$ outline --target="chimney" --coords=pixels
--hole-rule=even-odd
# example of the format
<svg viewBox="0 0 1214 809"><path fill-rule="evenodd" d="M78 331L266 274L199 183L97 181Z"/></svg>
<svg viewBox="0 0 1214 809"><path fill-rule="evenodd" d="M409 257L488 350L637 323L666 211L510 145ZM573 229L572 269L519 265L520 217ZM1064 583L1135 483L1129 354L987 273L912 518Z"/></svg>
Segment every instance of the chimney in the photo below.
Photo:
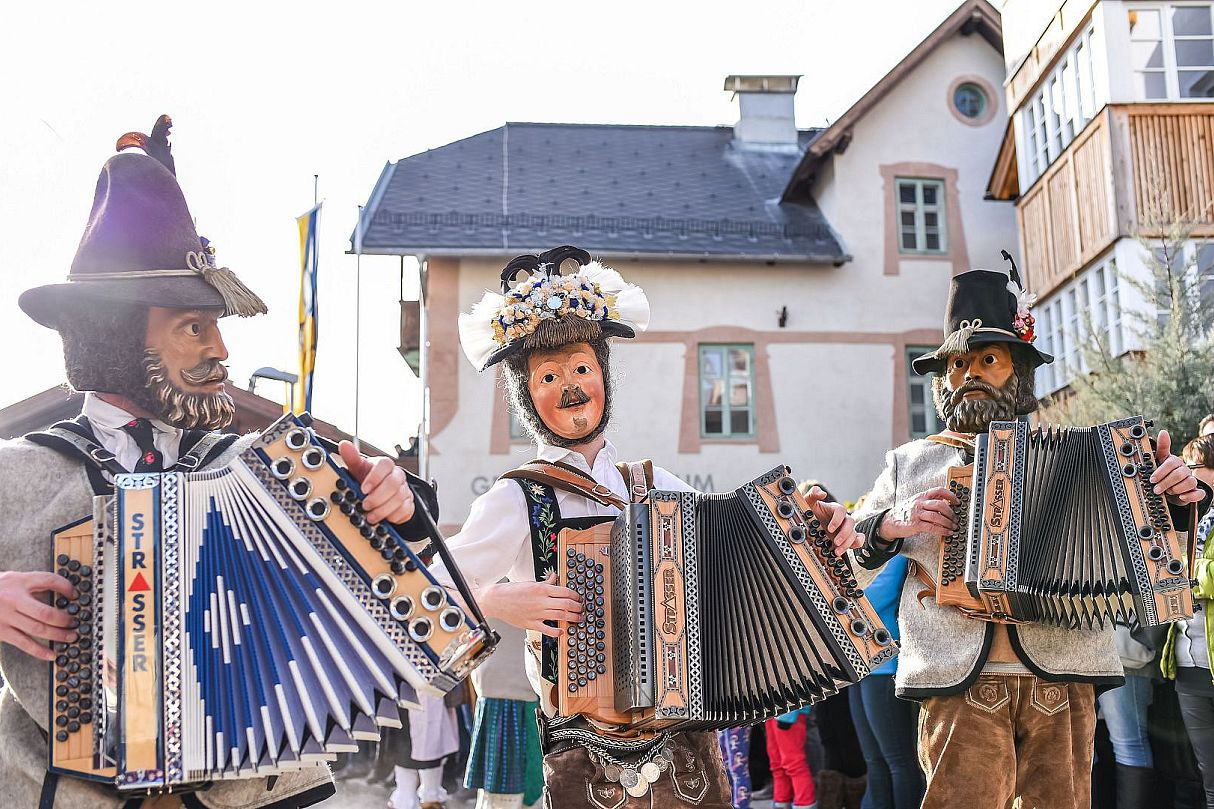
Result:
<svg viewBox="0 0 1214 809"><path fill-rule="evenodd" d="M730 75L725 81L724 90L733 92L738 99L740 116L734 128L734 143L740 148L759 151L799 152L797 129L795 125L794 98L800 75Z"/></svg>

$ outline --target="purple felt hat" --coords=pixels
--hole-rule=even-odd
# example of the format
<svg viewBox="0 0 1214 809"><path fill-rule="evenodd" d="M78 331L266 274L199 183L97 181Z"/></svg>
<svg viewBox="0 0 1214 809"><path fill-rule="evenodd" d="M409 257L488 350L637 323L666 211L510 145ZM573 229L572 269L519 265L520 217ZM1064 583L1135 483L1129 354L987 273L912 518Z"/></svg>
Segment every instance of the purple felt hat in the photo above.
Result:
<svg viewBox="0 0 1214 809"><path fill-rule="evenodd" d="M104 164L97 182L93 206L66 283L46 285L27 290L20 296L19 305L32 319L52 329L77 306L118 302L170 308L219 310L225 315L249 316L266 312L265 304L238 280L231 270L215 266L213 250L198 235L181 190L172 171L167 142L169 119L163 115L153 132L162 141L160 151L145 142L132 144L125 135L118 145L139 145L162 155L161 159L130 149L112 157Z"/></svg>

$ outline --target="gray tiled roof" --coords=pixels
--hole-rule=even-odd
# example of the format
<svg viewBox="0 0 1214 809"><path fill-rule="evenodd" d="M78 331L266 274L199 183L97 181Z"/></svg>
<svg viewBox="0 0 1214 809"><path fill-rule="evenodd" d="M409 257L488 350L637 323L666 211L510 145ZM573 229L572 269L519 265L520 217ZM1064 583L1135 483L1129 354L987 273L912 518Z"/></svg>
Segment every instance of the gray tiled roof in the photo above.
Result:
<svg viewBox="0 0 1214 809"><path fill-rule="evenodd" d="M839 263L850 258L813 201L780 204L780 194L802 155L736 149L731 127L688 127L513 123L387 165L365 210L364 252L398 254L518 254L572 242L598 255L642 255L756 259ZM801 152L816 135L818 130L801 133Z"/></svg>

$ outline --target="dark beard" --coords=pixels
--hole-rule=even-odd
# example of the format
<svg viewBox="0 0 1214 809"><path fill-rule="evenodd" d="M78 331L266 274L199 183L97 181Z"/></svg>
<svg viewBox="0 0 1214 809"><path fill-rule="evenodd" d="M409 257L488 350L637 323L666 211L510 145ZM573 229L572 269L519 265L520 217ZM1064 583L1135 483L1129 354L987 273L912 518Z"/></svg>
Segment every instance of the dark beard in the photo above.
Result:
<svg viewBox="0 0 1214 809"><path fill-rule="evenodd" d="M145 384L134 401L170 425L182 429L218 430L230 424L235 414L235 404L231 396L225 392L213 394L190 393L176 386L168 377L158 352L146 348L144 355ZM183 377L200 384L206 381L221 381L227 377L222 365L216 361L209 361L182 372Z"/></svg>
<svg viewBox="0 0 1214 809"><path fill-rule="evenodd" d="M1020 381L1014 372L1002 386L997 388L984 382L974 381L965 383L955 390L949 390L942 384L933 384L933 393L937 410L949 429L957 433L974 434L986 432L993 421L1014 421L1017 415L1017 402L1020 390ZM990 398L967 400L961 398L964 393L973 390L985 391Z"/></svg>

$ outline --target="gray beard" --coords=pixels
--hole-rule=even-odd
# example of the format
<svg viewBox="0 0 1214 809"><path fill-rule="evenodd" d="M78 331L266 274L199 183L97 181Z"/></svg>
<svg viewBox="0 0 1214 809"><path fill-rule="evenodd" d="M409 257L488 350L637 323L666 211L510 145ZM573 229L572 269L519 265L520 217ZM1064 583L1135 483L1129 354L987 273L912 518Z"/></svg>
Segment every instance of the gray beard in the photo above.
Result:
<svg viewBox="0 0 1214 809"><path fill-rule="evenodd" d="M956 391L950 391L942 385L933 386L933 392L937 411L949 429L955 432L967 434L985 433L994 421L1013 421L1017 417L1016 406L1019 378L1013 373L1002 387L995 389L993 398L955 401L955 394L964 389L964 385Z"/></svg>
<svg viewBox="0 0 1214 809"><path fill-rule="evenodd" d="M144 352L145 387L138 398L139 403L167 424L180 429L219 430L231 423L235 414L235 402L227 392L213 394L198 394L185 391L176 386L168 377L158 353L150 348Z"/></svg>

